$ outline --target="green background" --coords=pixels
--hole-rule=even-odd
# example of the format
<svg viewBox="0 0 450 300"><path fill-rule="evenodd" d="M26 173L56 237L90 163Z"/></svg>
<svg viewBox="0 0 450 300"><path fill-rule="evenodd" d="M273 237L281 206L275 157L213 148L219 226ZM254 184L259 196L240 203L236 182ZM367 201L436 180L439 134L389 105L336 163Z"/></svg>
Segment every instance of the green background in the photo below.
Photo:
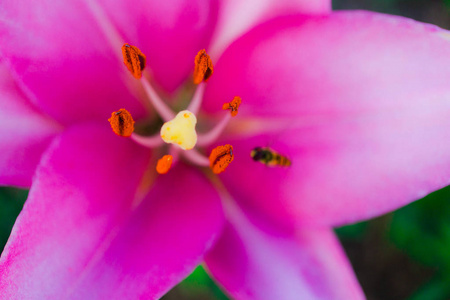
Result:
<svg viewBox="0 0 450 300"><path fill-rule="evenodd" d="M450 299L450 186L428 196L397 211L372 220L336 229L338 235L350 259L359 280L368 299L398 299L429 300ZM450 0L334 0L333 5L334 9L364 9L405 16L418 20L435 24L450 30ZM167 300L176 299L228 299L208 276L202 267L198 267L192 274L163 298ZM8 188L0 188L0 247L3 249L15 220L28 196L26 191Z"/></svg>

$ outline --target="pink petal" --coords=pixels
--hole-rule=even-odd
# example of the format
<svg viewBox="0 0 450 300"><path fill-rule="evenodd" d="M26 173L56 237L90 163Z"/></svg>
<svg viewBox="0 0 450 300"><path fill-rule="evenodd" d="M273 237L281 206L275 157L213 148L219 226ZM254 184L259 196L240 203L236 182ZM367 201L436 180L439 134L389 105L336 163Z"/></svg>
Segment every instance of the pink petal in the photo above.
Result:
<svg viewBox="0 0 450 300"><path fill-rule="evenodd" d="M260 210L281 222L336 225L373 217L404 205L448 184L450 176L450 89L450 33L431 25L426 25L402 18L363 12L344 12L322 17L295 17L281 18L258 28L231 46L217 64L206 93L205 105L209 111L218 110L222 103L238 94L244 99L236 123L242 137L229 140L235 147L235 161L223 176L235 195L247 205ZM269 146L292 159L292 167L285 169L267 167L250 159L250 150L257 146ZM264 134L253 139L244 135L253 130Z"/></svg>
<svg viewBox="0 0 450 300"><path fill-rule="evenodd" d="M131 140L117 137L109 130L91 126L77 126L66 132L50 146L38 170L26 204L18 219L0 262L0 294L7 299L131 299L155 297L168 289L189 272L201 259L201 255L221 221L222 211L218 200L212 193L211 187L203 185L197 173L186 174L182 167L174 168L171 176L156 180L156 189L142 200L142 188L151 184L151 178L142 178L149 165L149 151L134 144ZM173 184L176 179L180 189L168 189L167 180ZM205 191L193 188L199 186ZM178 179L183 175L184 181Z"/></svg>
<svg viewBox="0 0 450 300"><path fill-rule="evenodd" d="M256 25L277 16L296 13L319 14L329 13L331 10L331 0L248 0L244 1L240 0L226 0L221 2L221 8L219 12L217 29L213 38L212 53L213 57L218 57L227 46L235 39Z"/></svg>
<svg viewBox="0 0 450 300"><path fill-rule="evenodd" d="M182 0L160 1L154 0L133 2L131 6L129 1L121 1L101 0L105 10L129 43L139 47L147 57L148 67L154 75L154 79L167 91L172 92L187 80L191 80L194 67L194 59L198 51L208 47L213 32L215 28L218 11L218 0Z"/></svg>
<svg viewBox="0 0 450 300"><path fill-rule="evenodd" d="M131 91L136 83L125 68L120 48L114 49L105 37L88 6L84 1L67 1L56 3L50 0L21 2L5 0L0 5L0 51L3 57L8 60L18 81L22 83L30 99L42 110L62 123L71 124L78 121L94 119L103 120L107 119L112 111L125 107L138 119L146 112Z"/></svg>
<svg viewBox="0 0 450 300"><path fill-rule="evenodd" d="M268 229L264 225L252 222L241 214L235 212L229 215L231 219L223 234L215 246L207 255L205 261L210 272L232 297L237 300L246 299L264 300L281 299L287 300L292 299L364 299L364 296L347 259L333 232L329 228L317 229L307 229L289 233Z"/></svg>
<svg viewBox="0 0 450 300"><path fill-rule="evenodd" d="M12 79L8 71L4 65L0 65L0 154L0 185L12 185L22 187L29 187L31 184L31 180L42 153L46 148L54 135L60 131L60 126L34 109Z"/></svg>
<svg viewBox="0 0 450 300"><path fill-rule="evenodd" d="M107 298L128 299L158 299L189 274L203 261L203 255L215 242L224 225L224 219L221 203L215 191L208 183L200 172L192 171L192 166L177 165L167 174L157 179L154 186L139 209L132 216L105 252L103 261L98 263L82 280L75 291L81 299L103 299Z"/></svg>

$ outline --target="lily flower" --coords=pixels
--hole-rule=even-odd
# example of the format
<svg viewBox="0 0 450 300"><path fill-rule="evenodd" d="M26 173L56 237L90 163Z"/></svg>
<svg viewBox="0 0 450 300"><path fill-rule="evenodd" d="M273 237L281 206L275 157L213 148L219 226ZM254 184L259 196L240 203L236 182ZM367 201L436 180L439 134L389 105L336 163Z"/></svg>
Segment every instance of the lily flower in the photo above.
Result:
<svg viewBox="0 0 450 300"><path fill-rule="evenodd" d="M0 184L30 188L29 196L0 259L0 296L5 299L155 299L161 297L202 262L216 281L235 299L361 299L365 297L332 228L383 214L413 201L450 183L450 33L437 27L398 17L366 12L330 12L330 0L238 1L203 0L143 1L26 1L4 0L0 5L0 125Z"/></svg>

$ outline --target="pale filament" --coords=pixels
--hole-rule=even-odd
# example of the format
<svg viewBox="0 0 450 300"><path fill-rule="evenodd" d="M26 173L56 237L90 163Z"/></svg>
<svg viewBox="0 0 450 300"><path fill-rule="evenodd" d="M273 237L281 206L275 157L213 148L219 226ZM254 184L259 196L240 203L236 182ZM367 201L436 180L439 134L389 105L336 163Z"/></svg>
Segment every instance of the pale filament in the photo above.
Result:
<svg viewBox="0 0 450 300"><path fill-rule="evenodd" d="M208 132L204 134L198 134L197 145L201 146L205 146L210 144L214 142L222 133L228 124L231 118L231 114L227 112L226 114L219 123L215 125L215 127Z"/></svg>
<svg viewBox="0 0 450 300"><path fill-rule="evenodd" d="M118 59L117 61L121 61L122 57L121 52L116 50L121 49L123 43L123 39L105 13L99 4L95 1L90 1L84 1L89 8L102 31L105 35L111 46L114 54L116 54Z"/></svg>
<svg viewBox="0 0 450 300"><path fill-rule="evenodd" d="M154 148L160 146L164 144L164 142L161 138L159 134L154 135L150 136L142 136L137 134L133 132L131 136L131 139L135 141L137 143L148 148Z"/></svg>
<svg viewBox="0 0 450 300"><path fill-rule="evenodd" d="M123 61L122 54L120 50L125 41L100 5L96 1L84 0L85 3L102 32L105 35L106 39L110 46L112 51L116 56L117 62ZM136 81L130 76L128 70L122 66L124 82L130 92L140 99L136 93L137 87ZM143 103L144 107L146 105Z"/></svg>
<svg viewBox="0 0 450 300"><path fill-rule="evenodd" d="M179 159L180 153L181 152L180 148L174 145L171 145L169 152L173 159L172 164L172 166L176 164Z"/></svg>
<svg viewBox="0 0 450 300"><path fill-rule="evenodd" d="M197 151L196 149L194 149L187 151L183 151L182 155L188 160L194 164L199 165L197 166L209 167L210 163L208 158L202 154Z"/></svg>
<svg viewBox="0 0 450 300"><path fill-rule="evenodd" d="M197 87L192 99L187 109L185 110L188 110L195 114L197 114L199 110L202 103L203 96L205 88L205 83L203 82L201 82Z"/></svg>
<svg viewBox="0 0 450 300"><path fill-rule="evenodd" d="M155 109L159 114L164 121L167 122L171 120L175 117L175 114L166 104L159 96L145 77L144 75L140 80L148 97L150 101L153 105Z"/></svg>

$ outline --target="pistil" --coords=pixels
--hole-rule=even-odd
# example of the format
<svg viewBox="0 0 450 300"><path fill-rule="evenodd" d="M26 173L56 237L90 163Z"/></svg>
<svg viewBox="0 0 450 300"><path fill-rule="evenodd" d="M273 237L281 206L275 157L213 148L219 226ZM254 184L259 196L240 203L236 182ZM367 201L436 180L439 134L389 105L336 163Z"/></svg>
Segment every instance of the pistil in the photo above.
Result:
<svg viewBox="0 0 450 300"><path fill-rule="evenodd" d="M178 113L175 118L165 123L162 127L160 133L163 140L167 143L178 145L181 149L186 150L193 149L197 142L197 134L195 128L197 122L197 118L191 111L186 110Z"/></svg>

